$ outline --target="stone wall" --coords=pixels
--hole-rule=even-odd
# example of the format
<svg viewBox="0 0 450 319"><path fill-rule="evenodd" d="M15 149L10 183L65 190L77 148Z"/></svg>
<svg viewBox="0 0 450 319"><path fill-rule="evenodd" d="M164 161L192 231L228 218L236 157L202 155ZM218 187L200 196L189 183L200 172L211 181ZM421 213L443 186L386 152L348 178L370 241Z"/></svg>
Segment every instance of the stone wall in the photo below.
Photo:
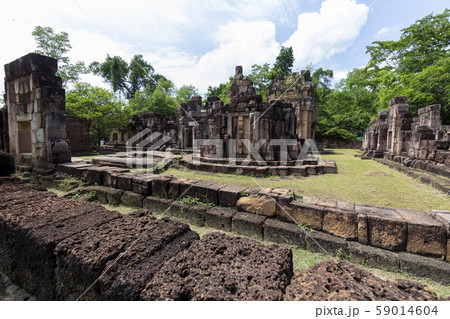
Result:
<svg viewBox="0 0 450 319"><path fill-rule="evenodd" d="M397 97L392 99L388 110L382 110L378 112L378 117L370 123L369 128L365 131L363 144L362 148L365 155L379 158L384 157L404 164L405 166L428 170L428 171L450 177L450 126L442 126L440 116L441 105L431 105L418 110L418 118L413 118L409 110L408 102L406 97Z"/></svg>
<svg viewBox="0 0 450 319"><path fill-rule="evenodd" d="M85 118L73 116L69 116L65 115L66 132L66 136L69 141L71 153L80 152L91 152L90 137L90 130L91 120Z"/></svg>
<svg viewBox="0 0 450 319"><path fill-rule="evenodd" d="M33 53L31 53L5 65L5 101L8 112L9 151L14 156L17 167L25 169L52 169L56 163L71 161L69 144L66 135L66 129L64 117L65 107L65 91L62 87L61 79L55 75L57 68L57 60Z"/></svg>

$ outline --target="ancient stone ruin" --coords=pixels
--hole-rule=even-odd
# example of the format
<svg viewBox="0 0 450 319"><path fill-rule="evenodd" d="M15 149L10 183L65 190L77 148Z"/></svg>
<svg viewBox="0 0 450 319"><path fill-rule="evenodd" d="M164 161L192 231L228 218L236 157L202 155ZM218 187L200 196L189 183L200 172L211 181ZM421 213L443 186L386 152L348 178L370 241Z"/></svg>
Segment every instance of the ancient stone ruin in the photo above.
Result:
<svg viewBox="0 0 450 319"><path fill-rule="evenodd" d="M115 129L111 132L108 145L115 145L126 144L128 140L135 136L147 128L151 133L158 132L165 136L169 137L170 141L167 144L176 148L178 139L177 119L174 117L166 116L162 116L152 112L140 115L133 115L126 127L119 128ZM154 143L150 143L146 144L146 147L150 147ZM139 141L135 140L134 145Z"/></svg>
<svg viewBox="0 0 450 319"><path fill-rule="evenodd" d="M371 122L369 128L365 131L363 145L363 149L364 155L371 156L377 158L383 157L401 163L406 166L417 168L450 177L450 126L443 126L440 117L441 105L430 105L418 110L418 117L413 117L409 110L408 102L406 97L397 97L390 100L389 110L382 110L378 112L378 118Z"/></svg>
<svg viewBox="0 0 450 319"><path fill-rule="evenodd" d="M302 144L307 139L314 139L318 107L316 97L316 86L312 83L309 71L302 71L301 75L294 73L286 78L278 77L273 85L267 89L268 102L262 102L262 97L256 94L253 84L249 77L243 75L242 66L237 66L235 76L231 87L227 94L231 102L225 105L218 97L209 97L203 107L200 95L179 106L179 116L177 120L172 117L162 116L151 113L133 117L128 126L114 131L110 138L111 143L123 143L143 130L148 129L148 135L159 132L170 137L170 141L165 146L184 149L198 147L203 157L214 156L238 158L246 158L249 154L249 148L254 147L261 158L265 161L297 160ZM137 146L144 135L132 143Z"/></svg>
<svg viewBox="0 0 450 319"><path fill-rule="evenodd" d="M66 135L66 127L64 115L65 109L65 91L62 87L61 78L54 75L57 70L57 60L36 54L31 53L5 65L5 101L8 113L9 152L13 155L18 168L26 170L37 169L47 170L53 168L57 163L70 162L71 158L69 144Z"/></svg>
<svg viewBox="0 0 450 319"><path fill-rule="evenodd" d="M292 100L278 99L274 93L270 96L274 98L268 102L262 102L262 97L256 94L252 81L242 73L242 67L238 66L232 85L227 95L230 99L230 103L226 105L216 97L208 98L205 108L201 108L201 98L197 97L189 103L180 105L181 138L183 146L191 144L190 140L213 140L220 141L220 144L201 146L201 156L216 154L226 157L245 158L250 153L249 148L254 147L264 161L283 161L283 150L282 141L287 141L284 160L297 160L302 144L298 141L298 128L302 133L303 125L297 125L296 107L300 108L302 104L299 97ZM311 129L314 125L309 122L311 116L305 115L305 124L310 128L303 130L307 139L312 137ZM276 88L268 88L270 92L277 92ZM277 86L282 86L280 81Z"/></svg>

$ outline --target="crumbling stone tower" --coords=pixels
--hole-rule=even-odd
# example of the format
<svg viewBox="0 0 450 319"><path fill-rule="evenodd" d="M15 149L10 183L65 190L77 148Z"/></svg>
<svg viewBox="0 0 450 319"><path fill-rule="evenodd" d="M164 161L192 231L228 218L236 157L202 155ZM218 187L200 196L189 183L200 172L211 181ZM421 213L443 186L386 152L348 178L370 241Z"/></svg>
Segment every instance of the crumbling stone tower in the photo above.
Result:
<svg viewBox="0 0 450 319"><path fill-rule="evenodd" d="M310 72L306 70L303 70L299 73L295 72L290 75L284 77L278 76L277 77L273 85L267 88L266 93L269 103L273 103L275 100L280 99L285 102L291 103L295 110L295 114L297 119L296 130L299 139L315 139L315 130L317 126L318 112L317 89L316 85L312 81Z"/></svg>
<svg viewBox="0 0 450 319"><path fill-rule="evenodd" d="M7 107L8 115L9 151L14 156L17 168L25 170L46 170L51 169L58 163L71 161L69 144L66 138L66 128L64 115L65 111L65 91L62 87L61 77L54 76L57 69L57 59L31 53L5 65L5 102Z"/></svg>

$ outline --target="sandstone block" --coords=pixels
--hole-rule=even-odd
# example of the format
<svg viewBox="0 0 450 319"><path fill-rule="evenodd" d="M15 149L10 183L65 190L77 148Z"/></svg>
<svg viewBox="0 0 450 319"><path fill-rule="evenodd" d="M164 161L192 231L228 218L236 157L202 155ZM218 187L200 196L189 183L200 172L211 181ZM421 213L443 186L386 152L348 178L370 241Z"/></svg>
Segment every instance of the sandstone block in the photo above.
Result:
<svg viewBox="0 0 450 319"><path fill-rule="evenodd" d="M268 196L254 195L247 197L241 197L237 202L236 206L239 211L253 213L261 215L270 216L276 216L277 209L275 199Z"/></svg>
<svg viewBox="0 0 450 319"><path fill-rule="evenodd" d="M232 221L232 231L238 234L263 240L264 236L263 233L263 229L264 223L267 217L259 215L243 212L238 212L233 216Z"/></svg>
<svg viewBox="0 0 450 319"><path fill-rule="evenodd" d="M310 227L317 230L321 230L323 226L323 212L324 208L320 206L311 205L300 202L293 202L287 207L285 207L285 210L279 210L278 218L285 221L290 222L294 222L304 226Z"/></svg>
<svg viewBox="0 0 450 319"><path fill-rule="evenodd" d="M355 211L359 214L366 214L367 216L368 241L370 245L391 250L406 250L407 234L407 223L403 218L392 209L366 205L356 204L355 207Z"/></svg>
<svg viewBox="0 0 450 319"><path fill-rule="evenodd" d="M330 208L325 208L324 212L323 223L323 231L327 232L336 236L344 238L350 240L354 240L358 238L358 227L357 214L353 212L338 209Z"/></svg>
<svg viewBox="0 0 450 319"><path fill-rule="evenodd" d="M446 232L442 223L432 218L431 214L413 210L397 209L396 212L406 220L408 225L408 236L406 248L407 251L424 255L428 255L440 257L446 254Z"/></svg>

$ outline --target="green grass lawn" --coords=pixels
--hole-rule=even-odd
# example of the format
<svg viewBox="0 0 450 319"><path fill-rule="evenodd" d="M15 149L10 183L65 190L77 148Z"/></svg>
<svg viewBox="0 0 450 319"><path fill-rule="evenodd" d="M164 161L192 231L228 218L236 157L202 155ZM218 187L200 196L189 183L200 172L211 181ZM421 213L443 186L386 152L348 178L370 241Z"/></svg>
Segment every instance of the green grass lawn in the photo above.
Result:
<svg viewBox="0 0 450 319"><path fill-rule="evenodd" d="M275 176L263 178L253 178L248 176L213 173L172 168L163 173L181 178L197 179L220 182L227 184L239 185L257 189L259 184L264 187L274 187L294 190L297 195L318 197L328 199L354 202L394 208L409 208L428 212L432 210L450 210L450 197L430 186L419 182L404 174L372 160L362 160L353 156L359 151L347 149L338 149L335 154L322 156L324 159L335 160L338 168L338 174L324 174L315 176L301 177L288 176L283 178Z"/></svg>

